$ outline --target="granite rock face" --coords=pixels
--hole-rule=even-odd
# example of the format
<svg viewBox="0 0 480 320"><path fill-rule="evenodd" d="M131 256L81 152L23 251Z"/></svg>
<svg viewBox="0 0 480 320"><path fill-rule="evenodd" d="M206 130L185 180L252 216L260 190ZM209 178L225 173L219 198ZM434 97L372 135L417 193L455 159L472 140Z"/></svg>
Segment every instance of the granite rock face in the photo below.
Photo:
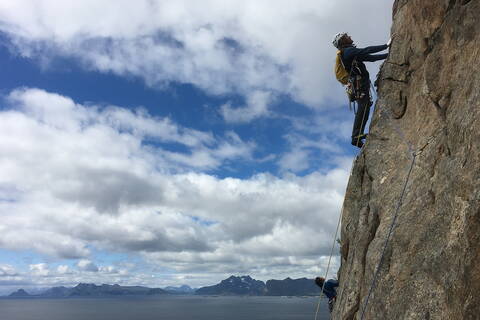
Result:
<svg viewBox="0 0 480 320"><path fill-rule="evenodd" d="M364 315L364 319L480 319L480 20L480 0L398 0L394 2L392 34L396 35L388 58L379 72L377 102L367 143L355 161L346 194L342 219L340 285L332 319L360 319L406 180L410 167L415 159L393 230Z"/></svg>

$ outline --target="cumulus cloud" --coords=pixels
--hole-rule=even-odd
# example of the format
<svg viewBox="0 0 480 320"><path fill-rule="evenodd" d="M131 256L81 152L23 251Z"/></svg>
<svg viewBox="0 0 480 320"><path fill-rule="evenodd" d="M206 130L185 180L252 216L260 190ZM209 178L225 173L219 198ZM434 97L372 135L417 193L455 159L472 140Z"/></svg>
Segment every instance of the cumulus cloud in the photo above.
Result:
<svg viewBox="0 0 480 320"><path fill-rule="evenodd" d="M6 264L0 264L0 277L8 277L17 275L17 271L16 270L12 265Z"/></svg>
<svg viewBox="0 0 480 320"><path fill-rule="evenodd" d="M150 86L162 88L170 82L190 83L212 94L240 93L250 100L245 107L235 108L227 104L220 109L228 121L248 121L257 117L269 115L267 98L258 95L288 94L297 101L312 107L326 106L326 102L339 101L335 96L343 96L332 72L335 50L331 45L333 34L348 30L360 46L385 43L388 38L392 1L367 0L360 2L352 0L333 1L325 0L307 0L297 3L285 0L256 1L252 0L233 1L211 0L198 2L194 1L110 1L87 0L74 3L53 1L19 0L0 2L0 30L7 34L18 51L24 56L33 57L45 62L56 56L74 57L90 69L142 78Z"/></svg>
<svg viewBox="0 0 480 320"><path fill-rule="evenodd" d="M67 274L71 274L72 272L69 266L67 265L59 265L56 270L58 274L62 274L60 275Z"/></svg>
<svg viewBox="0 0 480 320"><path fill-rule="evenodd" d="M302 172L315 166L319 159L321 159L322 166L338 166L338 159L343 157L344 150L340 146L342 141L349 141L351 134L351 122L344 119L347 115L353 118L353 114L348 114L348 110L331 110L315 114L313 117L286 117L292 125L292 129L288 133L283 136L287 146L286 151L279 155L276 161L279 168L282 172Z"/></svg>
<svg viewBox="0 0 480 320"><path fill-rule="evenodd" d="M32 264L29 266L30 270L30 273L35 276L39 276L43 277L48 276L50 275L50 271L49 266L45 263L40 263L38 264Z"/></svg>
<svg viewBox="0 0 480 320"><path fill-rule="evenodd" d="M259 91L256 91L247 97L247 106L233 108L230 103L225 104L219 109L224 119L228 122L236 123L249 122L254 119L267 115L269 113L268 106L271 100L271 93Z"/></svg>
<svg viewBox="0 0 480 320"><path fill-rule="evenodd" d="M154 266L166 266L181 275L196 274L202 279L201 273L222 275L233 272L265 274L265 270L271 270L271 275L298 274L305 270L315 270L329 250L344 191L350 163L344 160L329 171L311 173L305 176L287 174L278 177L264 172L248 178L220 178L207 172L209 168L220 166L232 159L250 159L254 145L244 141L233 131L220 136L183 127L170 120L154 118L143 111L130 111L117 106L81 105L66 97L40 90L23 88L12 92L8 97L9 105L0 110L0 191L9 197L0 197L0 247L11 250L30 249L52 257L80 259L75 270L64 264L52 269L44 263L30 265L30 273L37 277L59 278L74 272L82 273L70 279L104 279L84 274L89 272L113 277L108 280L148 281L117 267L104 266L91 259L91 248L116 252L139 253ZM166 150L163 145L164 140L185 146L183 151ZM195 159L200 151L208 161L198 164ZM154 138L156 143L146 143Z"/></svg>
<svg viewBox="0 0 480 320"><path fill-rule="evenodd" d="M102 266L98 268L98 270L100 273L111 274L116 274L120 272L113 266Z"/></svg>
<svg viewBox="0 0 480 320"><path fill-rule="evenodd" d="M78 268L83 271L94 272L98 272L99 270L99 269L92 261L85 259L81 259L77 264Z"/></svg>
<svg viewBox="0 0 480 320"><path fill-rule="evenodd" d="M309 153L307 150L303 150L299 148L294 147L291 151L286 153L282 155L282 157L278 162L282 170L288 170L296 172L303 171L309 167L309 159L308 161Z"/></svg>
<svg viewBox="0 0 480 320"><path fill-rule="evenodd" d="M140 272L133 275L129 273L129 269L119 265L98 265L93 261L86 259L81 259L73 266L61 264L47 263L30 264L27 271L18 271L13 266L4 264L0 265L0 295L7 295L21 287L31 294L38 294L50 287L57 286L63 286L72 287L81 282L95 283L99 284L106 283L117 283L125 285L152 285L152 275ZM156 282L163 285L163 281L169 281L170 277L163 277L165 278Z"/></svg>

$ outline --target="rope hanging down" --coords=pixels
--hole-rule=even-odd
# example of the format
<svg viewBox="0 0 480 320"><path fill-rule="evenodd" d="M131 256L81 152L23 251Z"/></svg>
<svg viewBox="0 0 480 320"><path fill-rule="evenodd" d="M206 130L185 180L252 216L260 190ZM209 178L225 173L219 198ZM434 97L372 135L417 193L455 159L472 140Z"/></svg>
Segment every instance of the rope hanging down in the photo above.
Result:
<svg viewBox="0 0 480 320"><path fill-rule="evenodd" d="M343 206L342 204L342 209L340 214L339 217L337 225L333 242L331 249L330 256L328 262L326 271L324 279L326 280L323 283L319 297L315 314L315 320L317 320L318 313L322 295L324 291L325 283L326 283L332 257L339 228L343 211Z"/></svg>
<svg viewBox="0 0 480 320"><path fill-rule="evenodd" d="M369 300L372 293L375 288L377 278L381 267L383 263L384 256L390 239L393 232L400 208L403 202L403 200L410 177L414 166L416 161L416 157L422 153L428 145L434 141L438 136L441 132L445 131L445 128L440 128L431 136L427 140L423 146L417 149L417 151L412 153L412 161L406 178L400 198L395 211L394 215L382 252L379 263L377 267L365 302L360 319L363 320L365 315ZM409 148L411 151L411 146L404 137L403 137Z"/></svg>
<svg viewBox="0 0 480 320"><path fill-rule="evenodd" d="M382 252L380 260L378 265L366 300L363 309L362 308L361 320L363 320L372 291L373 292L380 269L383 263L384 256L398 216L398 213L403 202L403 200L410 177L412 171L416 161L416 157L424 151L427 146L434 141L441 132L445 131L445 128L441 128L428 138L425 144L414 152L412 143L404 136L403 130L399 128L397 124L393 124L394 129L398 134L401 139L407 146L409 151L412 155L412 161L410 165L403 189L399 199L391 225ZM324 291L325 283L326 282L330 266L334 248L338 232L344 209L344 202L339 217L333 241L329 259L322 287L317 305L315 316L315 320L317 320L318 313L322 295ZM372 84L370 89L373 89L373 93L378 96ZM350 175L352 175L354 164L352 164ZM358 157L354 161L354 163L357 161ZM389 114L392 115L390 110Z"/></svg>
<svg viewBox="0 0 480 320"><path fill-rule="evenodd" d="M395 211L394 217L392 221L388 235L383 248L382 253L379 264L377 267L364 307L362 311L361 320L363 320L366 309L372 292L376 283L376 279L383 261L387 246L394 228L398 215L399 210L402 204L405 193L410 177L412 171L415 164L416 158L431 141L428 141L424 147L420 149L418 153L413 153L413 157L401 195ZM334 237L324 279L325 279L320 294L316 309L315 316L315 320L317 320L321 299L323 293L329 270L337 236L340 224L344 209L344 202L340 213ZM349 175L351 176L353 170L354 164L353 164ZM357 157L354 162L355 164ZM432 137L435 138L436 135Z"/></svg>
<svg viewBox="0 0 480 320"><path fill-rule="evenodd" d="M343 202L336 228L335 235L333 239L332 245L328 262L323 284L321 290L318 301L315 314L315 318L313 319L317 320L322 295L324 291L326 280L327 282L328 275L334 248L338 233L338 232L343 214L345 201L343 201ZM353 170L355 164L358 158L358 154L357 156L353 162L350 171L349 177L351 177ZM370 90L372 90L376 97L376 92L371 82L370 83ZM365 116L366 110L364 110L362 121L362 124ZM357 141L357 147L358 145L359 138ZM348 76L351 76L351 72L350 75Z"/></svg>
<svg viewBox="0 0 480 320"><path fill-rule="evenodd" d="M321 298L324 291L325 283L326 283L329 270L333 253L334 248L338 233L338 232L343 214L345 201L343 201L343 202L336 228L335 235L333 239L333 241L329 258L325 275L324 279L325 279L322 286L317 305L315 315L315 320L317 320L317 318L321 301ZM350 170L349 179L351 176L353 171L354 165L358 158L358 155L353 162Z"/></svg>
<svg viewBox="0 0 480 320"><path fill-rule="evenodd" d="M325 280L323 283L320 294L319 299L317 305L315 316L315 320L317 320L318 313L322 295L324 291L325 283L326 283L329 270L332 256L335 245L335 243L337 236L340 223L342 214L341 213L338 221L336 230L333 243L332 246L329 259L328 262L325 276ZM342 207L342 211L343 213L343 209Z"/></svg>
<svg viewBox="0 0 480 320"><path fill-rule="evenodd" d="M417 155L418 154L414 153L412 160L401 194L400 198L397 204L394 216L386 239L383 248L379 263L376 269L364 306L362 310L361 319L362 320L364 319L365 312L367 308L370 296L374 289L376 284L376 280L383 262L384 256L391 236L397 219L399 210L402 204L405 193L408 183L410 179L411 173L415 163Z"/></svg>

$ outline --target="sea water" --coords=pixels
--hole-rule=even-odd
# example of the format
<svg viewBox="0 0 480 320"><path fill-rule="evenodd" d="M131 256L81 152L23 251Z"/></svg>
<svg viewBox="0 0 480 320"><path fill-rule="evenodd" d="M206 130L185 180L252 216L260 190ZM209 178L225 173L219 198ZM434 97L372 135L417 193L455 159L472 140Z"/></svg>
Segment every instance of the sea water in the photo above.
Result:
<svg viewBox="0 0 480 320"><path fill-rule="evenodd" d="M156 297L134 297L100 298L41 299L34 298L22 299L0 299L0 319L5 320L308 320L314 319L319 297L228 297L220 296L216 297L204 296L158 296ZM320 302L320 309L317 319L322 320L329 320L327 301L323 299Z"/></svg>

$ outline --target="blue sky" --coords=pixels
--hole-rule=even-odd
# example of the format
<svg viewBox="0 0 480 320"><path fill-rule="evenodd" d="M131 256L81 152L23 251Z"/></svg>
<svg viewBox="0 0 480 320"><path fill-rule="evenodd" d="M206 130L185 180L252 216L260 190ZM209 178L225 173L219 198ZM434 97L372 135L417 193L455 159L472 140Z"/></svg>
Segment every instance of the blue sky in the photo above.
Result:
<svg viewBox="0 0 480 320"><path fill-rule="evenodd" d="M330 39L336 32L349 30L360 46L387 42L389 33L391 2L380 5L368 0L360 9L354 1L307 1L292 7L288 1L279 1L274 8L266 1L219 2L157 1L119 2L114 9L109 1L85 1L77 4L41 1L8 1L0 5L0 119L2 126L0 137L0 215L0 293L7 293L19 287L34 288L83 282L134 284L157 286L188 284L195 286L211 284L231 274L249 274L259 279L314 276L324 270L351 163L357 150L348 145L353 116L347 108L341 86L335 81L331 70L335 52ZM352 17L359 13L371 18L359 22L349 18L344 26L335 17L338 11ZM375 74L378 64L369 67Z"/></svg>
<svg viewBox="0 0 480 320"><path fill-rule="evenodd" d="M21 87L40 88L48 92L57 93L69 97L77 103L95 103L103 105L116 105L131 109L143 108L153 117L166 117L183 126L203 131L209 131L215 134L221 134L233 130L245 140L254 140L258 145L254 156L261 159L269 156L278 155L289 149L284 136L295 130L290 118L305 121L309 118L323 116L339 119L347 118L351 113L346 109L319 111L292 100L289 95L279 95L275 103L271 105L271 110L277 114L271 117L260 118L246 123L228 123L223 119L218 107L230 102L234 107L246 105L245 97L236 93L216 95L203 91L188 83L172 82L161 88L148 87L139 77L121 77L92 70L84 70L74 59L55 57L48 61L48 66L44 66L35 58L23 57L12 48L8 37L4 34L1 39L2 44L0 55L5 67L5 74L10 75L1 79L0 86L6 93ZM276 161L268 161L263 164L236 162L227 167L219 168L212 173L222 177L231 176L244 178L260 172L278 173L279 169ZM313 163L303 170L296 172L302 175L317 170L326 165L330 168L332 164L324 160L329 157L329 151L324 154L312 147L310 159ZM339 140L339 148L337 154L351 156L357 151L349 146L348 141ZM321 128L309 135L304 129L302 133L313 139L318 138ZM174 145L168 146L175 149Z"/></svg>

